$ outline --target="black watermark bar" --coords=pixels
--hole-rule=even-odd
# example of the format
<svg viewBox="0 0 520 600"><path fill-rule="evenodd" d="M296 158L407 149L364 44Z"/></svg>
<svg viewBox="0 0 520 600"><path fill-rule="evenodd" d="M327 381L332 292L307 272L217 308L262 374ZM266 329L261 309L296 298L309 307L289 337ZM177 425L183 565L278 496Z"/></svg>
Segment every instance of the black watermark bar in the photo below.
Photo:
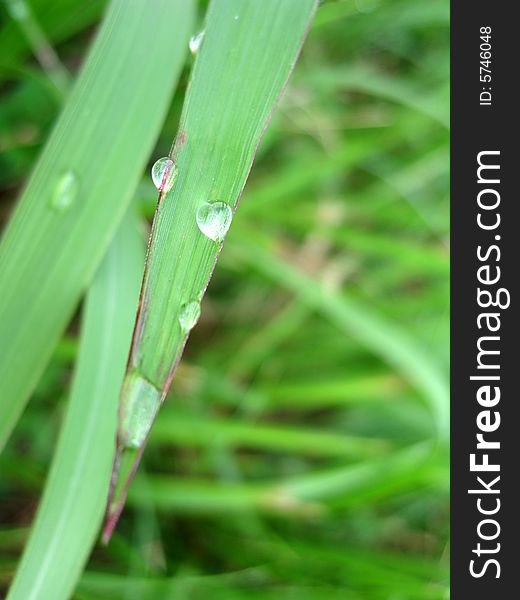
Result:
<svg viewBox="0 0 520 600"><path fill-rule="evenodd" d="M508 599L518 596L520 527L520 362L519 341L520 331L517 306L520 266L519 194L520 164L516 61L519 53L514 50L520 36L515 16L516 3L451 0L451 102L452 136L451 152L452 260L451 280L452 366L451 447L452 531L451 558L451 598L457 600Z"/></svg>

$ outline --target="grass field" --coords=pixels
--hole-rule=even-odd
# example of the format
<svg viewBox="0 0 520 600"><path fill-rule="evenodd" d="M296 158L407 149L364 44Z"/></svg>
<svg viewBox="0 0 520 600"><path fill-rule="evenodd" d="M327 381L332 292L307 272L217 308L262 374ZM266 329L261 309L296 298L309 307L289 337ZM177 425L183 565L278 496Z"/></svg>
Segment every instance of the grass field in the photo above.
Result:
<svg viewBox="0 0 520 600"><path fill-rule="evenodd" d="M84 92L100 91L92 107L74 85L107 5L102 1L7 0L0 4L0 217L5 227L20 197L33 196L15 234L3 237L19 258L0 263L1 294L12 302L0 317L5 386L0 391L3 451L0 457L0 593L5 594L15 573L21 588L49 576L42 565L51 545L72 559L80 574L73 599L176 600L445 600L448 596L448 466L449 2L441 0L420 4L407 0L340 0L321 3L288 87L261 142L254 165L166 401L153 428L120 521L107 547L98 542L102 501L79 521L58 520L83 480L105 486L116 411L106 417L103 392L117 393L127 356L148 231L158 197L149 172L156 159L167 155L178 129L194 59L188 52L188 37L201 29L207 2L163 1L166 13L144 16L128 8L127 23L111 49L128 87L110 87L115 72L94 61ZM95 209L83 215L81 223L54 220L41 207L41 196L59 175L58 219L74 218L66 210L75 185L60 166L67 158L77 160L81 194L91 194ZM52 462L78 439L89 440L79 462L68 465L74 477L54 478L53 493L47 495L39 534L26 545ZM72 112L70 148L51 159L37 159L73 100L82 112ZM50 561L49 573L61 580L60 565ZM97 147L91 139L96 126L101 133ZM37 310L48 302L47 321ZM137 67L126 74L124 58ZM58 599L42 591L33 598ZM96 360L111 367L100 372ZM99 383L102 395L89 391Z"/></svg>

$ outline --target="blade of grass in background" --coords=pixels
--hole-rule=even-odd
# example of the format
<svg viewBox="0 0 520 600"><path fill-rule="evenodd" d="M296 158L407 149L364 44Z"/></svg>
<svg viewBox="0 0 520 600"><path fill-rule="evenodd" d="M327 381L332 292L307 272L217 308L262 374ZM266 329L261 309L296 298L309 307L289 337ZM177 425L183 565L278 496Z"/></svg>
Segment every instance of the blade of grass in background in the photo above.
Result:
<svg viewBox="0 0 520 600"><path fill-rule="evenodd" d="M114 0L110 5L102 27L76 85L17 206L0 245L0 344L3 350L0 356L0 379L2 383L0 402L0 448L4 445L75 307L96 269L127 207L164 117L186 50L193 17L193 3L188 0L155 0L152 11L148 0Z"/></svg>
<svg viewBox="0 0 520 600"><path fill-rule="evenodd" d="M358 302L354 296L337 292L274 255L258 243L254 243L249 239L243 238L233 248L240 260L246 260L258 271L267 275L293 292L303 302L321 311L332 320L390 364L422 392L431 409L440 439L446 444L449 433L449 393L446 376L435 362L403 329L392 324L374 311Z"/></svg>
<svg viewBox="0 0 520 600"><path fill-rule="evenodd" d="M98 18L105 4L105 0L94 0L79 3L75 0L55 0L51 3L46 0L30 0L30 11L51 42L55 44L71 37L76 33L89 26ZM23 58L32 51L28 39L20 34L19 24L13 20L7 20L2 25L2 34L0 38L0 80L4 79L7 73L12 69L18 68ZM28 0L19 1L15 0L8 0L9 5L14 6L16 11L23 13Z"/></svg>
<svg viewBox="0 0 520 600"><path fill-rule="evenodd" d="M389 450L389 445L382 440L365 437L359 437L322 432L306 428L282 427L269 424L243 422L235 419L211 419L191 416L175 408L166 407L154 427L151 438L155 442L174 443L181 447L196 445L205 446L208 442L221 446L240 447L307 454L313 456L345 456L358 459Z"/></svg>
<svg viewBox="0 0 520 600"><path fill-rule="evenodd" d="M322 516L334 502L347 507L361 506L368 497L379 499L386 498L397 492L401 493L411 491L419 486L438 484L447 486L447 465L440 469L436 462L432 444L423 442L385 455L349 465L333 467L272 482L253 482L249 483L223 482L201 479L153 475L148 478L150 489L146 491L136 486L130 489L128 500L131 505L146 505L150 495L158 508L188 514L218 514L253 509L270 514L281 514L298 520Z"/></svg>
<svg viewBox="0 0 520 600"><path fill-rule="evenodd" d="M58 100L62 100L68 91L69 87L69 73L62 63L61 63L57 54L47 38L45 33L34 16L30 5L24 0L4 0L7 9L12 19L16 21L31 48L34 55L45 72L49 83L53 86L53 90Z"/></svg>
<svg viewBox="0 0 520 600"><path fill-rule="evenodd" d="M9 600L57 600L69 598L96 537L105 506L116 427L117 402L119 389L123 377L136 309L144 255L143 240L137 228L137 221L131 209L116 234L87 294L78 359L69 405L45 489L29 539L8 596Z"/></svg>
<svg viewBox="0 0 520 600"><path fill-rule="evenodd" d="M172 155L178 170L178 176L172 188L161 195L153 227L139 313L121 397L121 414L115 470L120 469L105 529L105 539L109 536L122 508L127 484L135 469L154 418L167 393L189 332L196 322L202 299L233 212L244 187L258 145L272 112L293 68L316 7L316 0L268 0L258 3L230 0L226 2L212 2L208 10L205 33L195 64L180 126L180 132ZM206 222L209 228L218 223L223 229L222 234L204 235L199 227L201 206L215 202L219 203L225 223L216 215ZM205 205L210 212L216 204Z"/></svg>
<svg viewBox="0 0 520 600"><path fill-rule="evenodd" d="M400 103L435 120L441 125L447 128L449 127L449 111L447 103L443 102L443 98L439 98L440 94L435 95L430 91L420 91L394 78L386 77L366 69L341 67L337 68L322 69L306 76L319 89L323 90L330 86L339 86L356 91L374 95Z"/></svg>

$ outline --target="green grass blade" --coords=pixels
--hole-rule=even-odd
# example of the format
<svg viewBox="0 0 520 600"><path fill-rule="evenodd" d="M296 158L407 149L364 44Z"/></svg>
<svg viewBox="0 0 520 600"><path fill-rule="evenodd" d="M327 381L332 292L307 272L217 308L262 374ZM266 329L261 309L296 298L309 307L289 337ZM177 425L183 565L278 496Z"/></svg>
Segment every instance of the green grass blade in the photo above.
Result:
<svg viewBox="0 0 520 600"><path fill-rule="evenodd" d="M362 305L353 295L338 292L328 288L316 279L304 273L251 240L243 238L232 249L240 259L247 261L256 269L289 289L308 305L321 311L340 327L352 335L400 372L420 391L429 403L439 436L443 442L447 442L449 430L449 395L447 378L438 365L405 330L391 323L375 311Z"/></svg>
<svg viewBox="0 0 520 600"><path fill-rule="evenodd" d="M219 419L190 415L178 410L166 407L154 427L151 442L174 443L182 447L191 445L204 446L215 445L229 447L241 447L315 456L345 456L360 459L389 450L389 445L383 440L322 431L309 428L283 427L270 424L244 422L234 419Z"/></svg>
<svg viewBox="0 0 520 600"><path fill-rule="evenodd" d="M135 217L130 213L123 221L91 285L86 300L78 362L71 393L70 402L45 490L31 534L8 597L12 600L57 600L69 598L96 537L105 506L105 499L108 487L115 434L118 392L123 377L136 309L144 255L143 241L138 231Z"/></svg>
<svg viewBox="0 0 520 600"><path fill-rule="evenodd" d="M152 11L148 0L114 0L110 5L104 23L76 85L30 179L4 235L0 248L0 344L7 351L0 354L0 378L2 382L0 440L0 449L6 441L41 373L55 344L95 271L128 205L161 124L185 55L193 14L193 2L185 0L156 0ZM60 185L70 185L69 195L59 193Z"/></svg>
<svg viewBox="0 0 520 600"><path fill-rule="evenodd" d="M172 155L178 169L178 177L172 189L161 196L154 223L137 324L129 361L129 368L122 393L122 418L119 430L119 449L127 448L115 494L112 514L107 524L107 534L116 521L124 499L124 483L130 478L158 409L166 394L189 333L180 324L181 307L187 303L200 303L222 244L202 234L197 225L196 215L203 202L224 202L230 212L235 209L245 184L257 147L277 101L292 70L316 6L315 0L266 0L260 3L230 0L210 3L203 42L195 63L178 136Z"/></svg>
<svg viewBox="0 0 520 600"><path fill-rule="evenodd" d="M46 0L30 0L30 10L52 44L62 42L93 23L99 16L105 4L104 0L93 0L83 3L79 3L75 0L53 0L52 4ZM29 42L25 36L21 35L19 26L14 18L2 23L2 34L0 38L0 81L3 81L7 74L17 68L26 56L31 51ZM24 0L22 4L27 4L29 0ZM15 3L11 0L11 4Z"/></svg>
<svg viewBox="0 0 520 600"><path fill-rule="evenodd" d="M12 19L16 21L21 31L27 40L35 57L38 61L45 72L49 82L51 83L58 98L64 98L69 88L69 74L67 70L61 62L52 45L34 15L30 5L23 0L4 0L7 9Z"/></svg>
<svg viewBox="0 0 520 600"><path fill-rule="evenodd" d="M150 490L145 491L137 486L130 488L128 500L131 505L144 506L149 502L150 494L158 509L188 514L215 514L253 509L268 514L281 514L295 518L303 518L324 516L328 504L333 507L336 502L347 507L362 506L367 497L379 499L387 498L393 494L413 490L421 486L435 483L439 485L446 481L446 469L444 464L439 468L439 460L429 442L406 447L382 457L372 458L359 463L337 466L271 482L247 483L157 475L149 476Z"/></svg>
<svg viewBox="0 0 520 600"><path fill-rule="evenodd" d="M360 68L346 68L342 66L338 68L322 69L319 73L309 74L309 78L318 88L325 89L329 86L338 86L387 99L401 104L419 112L433 119L446 128L449 128L449 112L443 97L435 97L431 91L420 91L395 77L390 78L371 70Z"/></svg>

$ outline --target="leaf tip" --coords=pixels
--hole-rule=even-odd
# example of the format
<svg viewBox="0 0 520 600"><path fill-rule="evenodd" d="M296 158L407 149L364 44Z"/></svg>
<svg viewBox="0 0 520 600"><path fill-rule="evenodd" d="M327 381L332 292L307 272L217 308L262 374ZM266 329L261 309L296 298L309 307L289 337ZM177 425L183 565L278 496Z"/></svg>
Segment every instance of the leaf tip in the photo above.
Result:
<svg viewBox="0 0 520 600"><path fill-rule="evenodd" d="M130 448L122 446L118 444L113 461L111 478L101 537L102 544L107 545L118 522L124 507L125 502L129 485L135 474L144 448L144 444L138 448Z"/></svg>

